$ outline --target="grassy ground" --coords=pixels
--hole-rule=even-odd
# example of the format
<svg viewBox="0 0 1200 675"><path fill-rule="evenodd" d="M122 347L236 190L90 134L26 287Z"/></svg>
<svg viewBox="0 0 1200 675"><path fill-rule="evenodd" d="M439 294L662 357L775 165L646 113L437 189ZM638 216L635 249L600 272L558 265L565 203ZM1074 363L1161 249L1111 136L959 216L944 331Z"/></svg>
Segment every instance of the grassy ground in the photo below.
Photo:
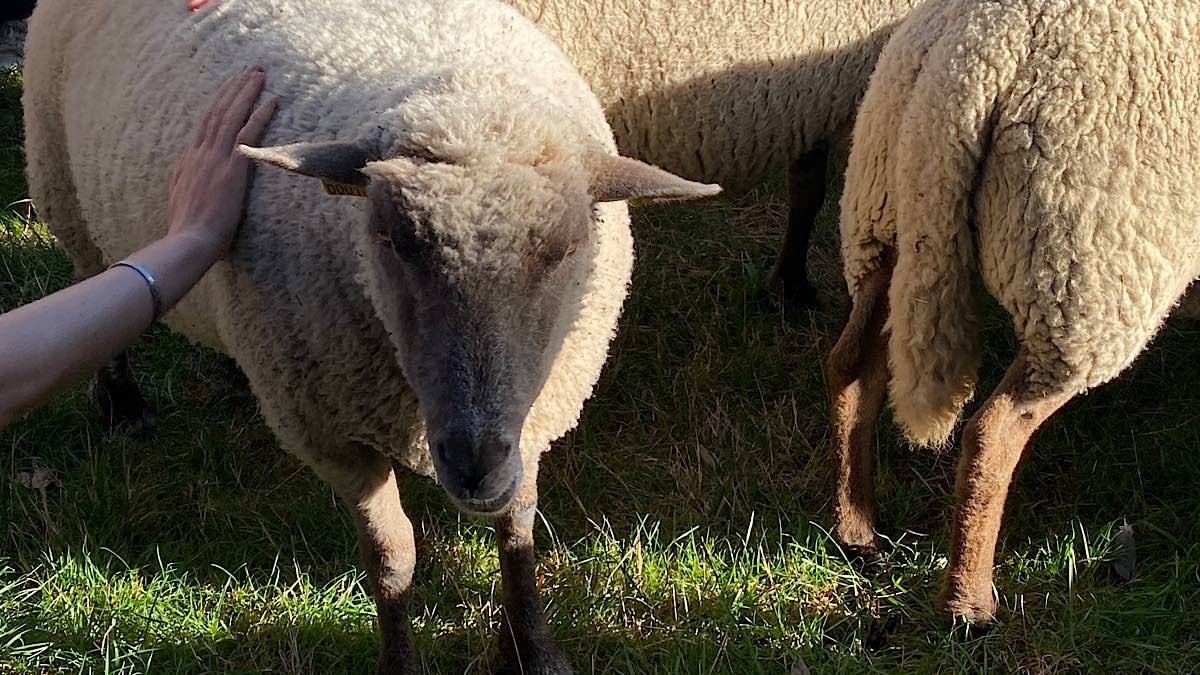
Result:
<svg viewBox="0 0 1200 675"><path fill-rule="evenodd" d="M555 632L581 672L716 673L859 672L1200 672L1200 528L1195 491L1200 479L1197 329L1173 323L1125 378L1069 405L1039 436L1016 481L1002 538L997 580L1003 603L998 626L983 635L952 634L930 607L942 571L954 457L910 452L881 421L881 526L896 546L879 564L860 571L828 544L827 400L822 364L840 323L836 312L782 316L756 302L784 212L780 196L770 191L736 203L638 211L635 222L639 259L633 293L604 377L579 426L544 462L541 582ZM84 386L56 400L0 434L0 673L83 672L363 672L374 660L373 610L357 566L350 525L325 487L278 448L217 357L157 328L142 341L133 357L144 388L161 415L153 436L106 433ZM427 672L487 672L498 625L497 566L488 527L457 515L430 481L409 477L402 486L420 541L415 631ZM43 228L28 221L19 203L0 217L0 312L67 284L70 267ZM0 206L25 197L19 146L19 77L0 79ZM1131 584L1111 574L1114 530L1127 518L1137 532L1138 569ZM994 383L1014 350L1002 315L993 310L987 326L987 387ZM820 283L838 289L832 219L826 217L815 254ZM29 474L52 469L52 484L30 488Z"/></svg>

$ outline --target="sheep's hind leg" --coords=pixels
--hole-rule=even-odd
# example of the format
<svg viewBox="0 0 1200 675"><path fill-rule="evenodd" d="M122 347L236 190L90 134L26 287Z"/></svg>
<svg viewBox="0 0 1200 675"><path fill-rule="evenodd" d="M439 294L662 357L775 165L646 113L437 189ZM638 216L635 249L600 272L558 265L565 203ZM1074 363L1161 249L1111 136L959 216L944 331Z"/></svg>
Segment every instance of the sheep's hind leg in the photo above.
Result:
<svg viewBox="0 0 1200 675"><path fill-rule="evenodd" d="M501 660L498 669L498 673L532 675L566 675L573 672L568 660L553 640L541 607L536 581L533 532L537 503L537 479L535 466L525 478L522 486L508 512L495 521L502 581L503 617L500 633Z"/></svg>
<svg viewBox="0 0 1200 675"><path fill-rule="evenodd" d="M886 261L865 282L855 302L848 323L829 357L828 374L831 393L832 441L835 478L834 537L848 554L858 557L872 558L879 552L875 532L876 508L875 495L876 455L874 445L874 430L886 390L887 375L886 346L883 330L888 310L887 292L891 273L891 266Z"/></svg>
<svg viewBox="0 0 1200 675"><path fill-rule="evenodd" d="M1000 385L969 422L963 432L963 449L957 472L955 505L948 575L938 603L953 621L963 620L972 623L987 623L993 619L996 606L992 591L992 573L996 546L1007 493L1016 467L1033 434L1039 426L1073 396L1064 389L1034 392L1029 382L1027 361L1023 350L1008 369Z"/></svg>
<svg viewBox="0 0 1200 675"><path fill-rule="evenodd" d="M309 462L319 476L330 484L352 513L358 535L360 553L377 607L380 641L380 654L377 665L377 674L417 673L417 664L412 654L408 610L410 591L416 559L415 544L412 525L403 509L391 463L387 458L364 446L352 445L340 454L326 455Z"/></svg>
<svg viewBox="0 0 1200 675"><path fill-rule="evenodd" d="M807 260L811 233L826 196L826 172L828 160L828 149L822 146L812 150L792 162L788 174L789 200L789 215L786 233L767 283L770 291L778 296L786 305L794 307L813 307L817 302L819 294L809 281Z"/></svg>
<svg viewBox="0 0 1200 675"><path fill-rule="evenodd" d="M127 354L123 352L101 368L96 375L93 392L97 404L112 430L127 427L135 431L153 430L157 424L156 414L143 397L130 369Z"/></svg>

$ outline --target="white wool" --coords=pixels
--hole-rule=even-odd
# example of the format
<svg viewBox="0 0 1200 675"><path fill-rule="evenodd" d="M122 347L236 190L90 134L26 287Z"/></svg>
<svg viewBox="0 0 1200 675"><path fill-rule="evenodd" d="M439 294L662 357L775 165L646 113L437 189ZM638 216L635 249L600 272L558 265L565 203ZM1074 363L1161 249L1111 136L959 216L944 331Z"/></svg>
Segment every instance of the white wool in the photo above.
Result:
<svg viewBox="0 0 1200 675"><path fill-rule="evenodd" d="M281 101L264 144L369 138L384 148L412 139L450 155L470 156L473 140L514 133L529 143L509 144L510 159L532 158L544 153L616 152L599 104L565 56L545 36L509 7L486 0L355 0L225 0L195 15L162 0L42 0L31 27L25 76L30 193L82 273L93 273L164 234L166 197L174 159L185 146L218 84L246 64L266 66L268 91ZM359 256L367 241L367 201L326 195L317 180L267 168L257 170L237 246L166 319L171 328L234 357L246 372L266 420L287 448L313 464L357 441L367 444L419 470L430 470L417 400L406 384L389 340L360 280ZM633 248L624 203L599 204L590 271L570 292L578 307L545 385L527 419L521 446L527 458L573 427L598 377L629 283Z"/></svg>
<svg viewBox="0 0 1200 675"><path fill-rule="evenodd" d="M600 99L622 152L690 179L720 183L726 190L742 190L755 186L819 144L843 145L877 57L895 25L922 0L621 0L505 0L531 18L560 44Z"/></svg>
<svg viewBox="0 0 1200 675"><path fill-rule="evenodd" d="M1029 361L1029 380L1044 393L1076 393L1114 378L1136 358L1200 270L1200 178L1195 170L1200 157L1200 3L1195 0L931 0L898 29L879 60L855 129L842 208L842 234L846 279L854 296L867 275L881 264L884 248L895 248L897 259L890 291L889 355L892 406L909 439L922 444L944 443L974 385L979 354L970 282L977 267L989 291L1012 316L1014 329Z"/></svg>

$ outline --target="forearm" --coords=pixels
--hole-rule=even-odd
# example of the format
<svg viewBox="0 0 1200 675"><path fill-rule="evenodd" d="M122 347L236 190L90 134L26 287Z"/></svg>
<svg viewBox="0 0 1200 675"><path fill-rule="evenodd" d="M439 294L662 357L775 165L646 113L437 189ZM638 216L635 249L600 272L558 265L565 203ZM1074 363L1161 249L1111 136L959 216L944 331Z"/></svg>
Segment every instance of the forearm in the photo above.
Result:
<svg viewBox="0 0 1200 675"><path fill-rule="evenodd" d="M148 285L139 273L127 267L117 267L63 290L0 316L0 428L38 404L97 369L125 349L153 320L153 304ZM217 252L199 241L180 235L171 235L127 257L153 275L158 286L164 311L175 304L199 279L217 258Z"/></svg>

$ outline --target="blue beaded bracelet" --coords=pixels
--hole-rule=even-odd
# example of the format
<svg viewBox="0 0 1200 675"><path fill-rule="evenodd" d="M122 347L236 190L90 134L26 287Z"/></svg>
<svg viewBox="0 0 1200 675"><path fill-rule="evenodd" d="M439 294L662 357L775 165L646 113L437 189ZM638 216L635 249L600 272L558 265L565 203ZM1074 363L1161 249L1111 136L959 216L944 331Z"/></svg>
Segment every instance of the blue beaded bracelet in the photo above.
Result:
<svg viewBox="0 0 1200 675"><path fill-rule="evenodd" d="M110 266L108 269L113 269L117 267L126 267L133 270L142 276L147 284L151 295L153 306L153 317L152 321L157 321L160 317L162 313L162 304L160 290L153 276L143 267L135 263L128 261L119 261Z"/></svg>

